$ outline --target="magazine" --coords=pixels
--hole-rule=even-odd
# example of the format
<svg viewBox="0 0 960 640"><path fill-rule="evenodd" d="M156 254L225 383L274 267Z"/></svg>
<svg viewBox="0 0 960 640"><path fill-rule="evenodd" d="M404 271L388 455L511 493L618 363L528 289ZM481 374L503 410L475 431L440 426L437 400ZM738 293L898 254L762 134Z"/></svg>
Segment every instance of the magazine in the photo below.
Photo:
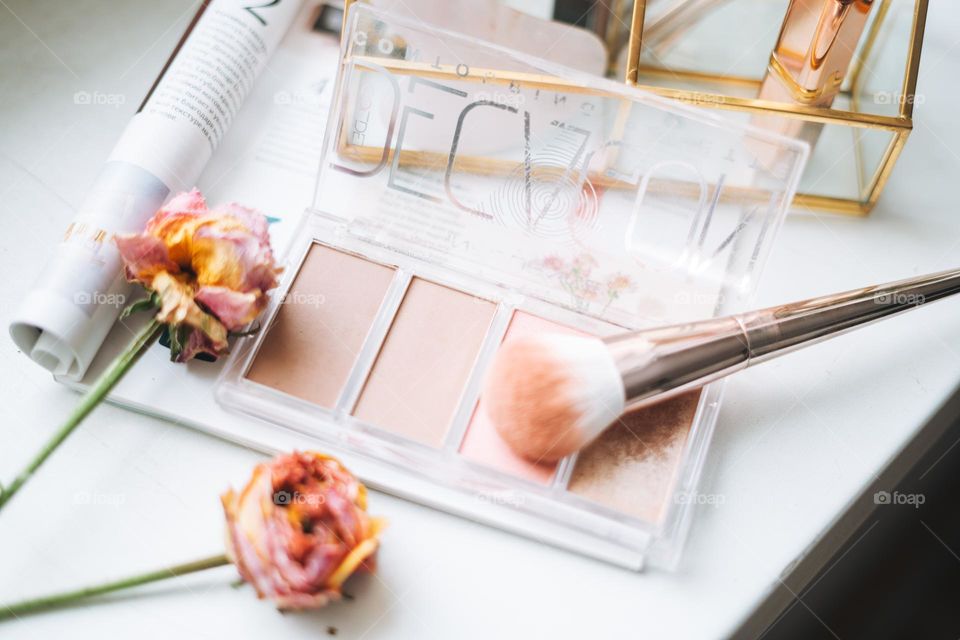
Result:
<svg viewBox="0 0 960 640"><path fill-rule="evenodd" d="M233 200L258 209L270 218L272 244L281 255L312 196L339 53L339 33L330 29L330 17L320 15L325 6L319 1L281 0L260 10L238 0L214 0L202 8L141 107L124 132L46 270L15 316L11 332L26 355L52 371L57 380L80 390L90 384L125 346L143 317L116 322L125 305L143 294L126 283L109 234L138 230L170 194L197 186L211 204ZM250 419L227 413L214 400L213 386L223 362L192 361L185 365L171 365L168 348L156 343L107 398L113 403L269 450L292 448L273 432L254 437L244 431Z"/></svg>

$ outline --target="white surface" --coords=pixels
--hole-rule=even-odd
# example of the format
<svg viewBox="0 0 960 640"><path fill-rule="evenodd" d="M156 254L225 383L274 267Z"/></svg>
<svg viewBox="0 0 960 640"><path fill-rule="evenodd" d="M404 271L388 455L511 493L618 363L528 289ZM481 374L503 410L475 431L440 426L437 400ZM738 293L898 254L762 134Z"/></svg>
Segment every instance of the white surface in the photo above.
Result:
<svg viewBox="0 0 960 640"><path fill-rule="evenodd" d="M1 638L93 637L321 637L334 625L340 638L593 637L705 638L729 635L778 582L779 577L881 471L960 383L960 301L947 301L740 375L729 386L701 491L716 499L700 507L678 572L634 574L375 493L370 509L391 519L377 576L349 583L357 599L306 615L280 615L246 588L231 589L234 572L227 567L84 607L0 624ZM23 295L194 10L188 3L45 3L1 1L0 18L0 272L6 279L0 298L0 322ZM86 421L0 516L0 602L218 553L222 548L222 522L217 495L229 484L237 486L262 456L190 430L104 405ZM786 222L764 279L758 303L767 304L955 266L960 262L960 223L952 190L960 164L960 128L952 120L960 93L954 78L960 59L960 7L935 2L928 23L915 131L881 205L868 221L799 214ZM77 399L14 349L10 340L0 340L0 477L9 478L51 433ZM124 97L122 105L75 105L77 90Z"/></svg>

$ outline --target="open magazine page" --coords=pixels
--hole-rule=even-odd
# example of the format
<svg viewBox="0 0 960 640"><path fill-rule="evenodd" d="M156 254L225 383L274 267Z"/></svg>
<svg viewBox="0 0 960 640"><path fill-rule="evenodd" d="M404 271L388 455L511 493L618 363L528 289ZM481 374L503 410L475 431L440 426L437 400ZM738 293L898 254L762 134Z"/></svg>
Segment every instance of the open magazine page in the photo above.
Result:
<svg viewBox="0 0 960 640"><path fill-rule="evenodd" d="M231 199L256 208L271 218L271 234L275 251L281 256L306 207L311 204L330 97L333 89L339 53L338 35L314 30L321 5L306 2L198 181L198 185L211 205ZM212 432L251 421L225 413L214 400L213 385L223 363L194 360L184 365L169 363L169 350L158 343L147 352L111 394L110 402ZM116 324L81 383L90 383L128 343L132 332L148 318L133 317ZM235 433L220 433L234 440L249 440ZM262 441L259 448L268 448Z"/></svg>
<svg viewBox="0 0 960 640"><path fill-rule="evenodd" d="M200 178L198 185L210 205L231 200L260 210L271 219L271 238L276 252L282 253L305 208L311 204L331 94L334 86L339 55L339 35L313 29L322 6L314 2L307 2L272 58L232 128Z"/></svg>

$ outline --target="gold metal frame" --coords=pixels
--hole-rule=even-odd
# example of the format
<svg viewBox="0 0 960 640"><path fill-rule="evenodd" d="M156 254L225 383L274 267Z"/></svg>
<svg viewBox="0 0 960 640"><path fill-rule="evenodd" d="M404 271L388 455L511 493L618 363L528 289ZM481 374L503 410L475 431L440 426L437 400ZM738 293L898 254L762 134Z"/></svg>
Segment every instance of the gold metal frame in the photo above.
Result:
<svg viewBox="0 0 960 640"><path fill-rule="evenodd" d="M819 123L850 127L854 134L858 164L862 166L861 131L866 130L883 130L891 132L892 137L876 170L870 178L858 185L861 196L858 200L807 193L796 193L793 206L856 216L866 216L875 207L913 128L913 106L929 0L915 0L904 79L902 83L898 116L885 116L859 112L859 94L863 79L864 61L874 49L892 0L881 0L877 13L860 53L850 71L847 93L854 111L773 102L709 92L693 91L639 83L639 77L669 77L699 82L733 86L759 88L762 81L755 78L719 75L691 70L682 70L640 65L640 57L647 0L635 0L630 27L626 77L627 83L659 95L702 107L750 113L756 115L769 114ZM553 77L498 73L488 75L506 81L513 79L548 88L560 87L567 91L576 91L577 87ZM402 61L392 61L390 66L393 71L444 76L452 73ZM431 160L402 154L404 161L416 163ZM477 170L496 171L490 167L482 169L483 159L478 159ZM345 17L350 5L359 0L345 0ZM368 150L354 149L352 153L361 154Z"/></svg>
<svg viewBox="0 0 960 640"><path fill-rule="evenodd" d="M759 87L762 80L737 76L724 76L690 70L678 70L642 65L640 60L646 0L635 0L629 40L626 82L657 94L703 107L760 114L770 114L812 122L845 126L853 129L858 159L862 157L860 131L865 129L886 130L893 135L874 174L860 188L860 199L840 198L808 193L797 193L794 202L795 206L859 216L867 215L876 205L913 128L913 107L929 0L916 0L897 117L859 113L859 97L863 79L864 62L876 46L881 29L893 0L882 0L860 53L849 74L849 89L845 92L851 100L852 111L830 108L817 108L738 97L717 93L668 88L638 81L642 77L654 78L666 76L696 82Z"/></svg>

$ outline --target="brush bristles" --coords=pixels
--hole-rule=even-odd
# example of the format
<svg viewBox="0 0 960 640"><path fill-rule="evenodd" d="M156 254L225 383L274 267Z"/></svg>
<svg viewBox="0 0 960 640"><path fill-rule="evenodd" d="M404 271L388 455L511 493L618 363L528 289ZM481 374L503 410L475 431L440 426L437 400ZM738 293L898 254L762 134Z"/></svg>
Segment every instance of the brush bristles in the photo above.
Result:
<svg viewBox="0 0 960 640"><path fill-rule="evenodd" d="M501 436L514 452L529 460L537 462L554 462L581 449L613 422L624 411L624 391L621 377L605 345L599 339L559 334L548 334L508 340L500 348L488 374L485 395L488 414Z"/></svg>

